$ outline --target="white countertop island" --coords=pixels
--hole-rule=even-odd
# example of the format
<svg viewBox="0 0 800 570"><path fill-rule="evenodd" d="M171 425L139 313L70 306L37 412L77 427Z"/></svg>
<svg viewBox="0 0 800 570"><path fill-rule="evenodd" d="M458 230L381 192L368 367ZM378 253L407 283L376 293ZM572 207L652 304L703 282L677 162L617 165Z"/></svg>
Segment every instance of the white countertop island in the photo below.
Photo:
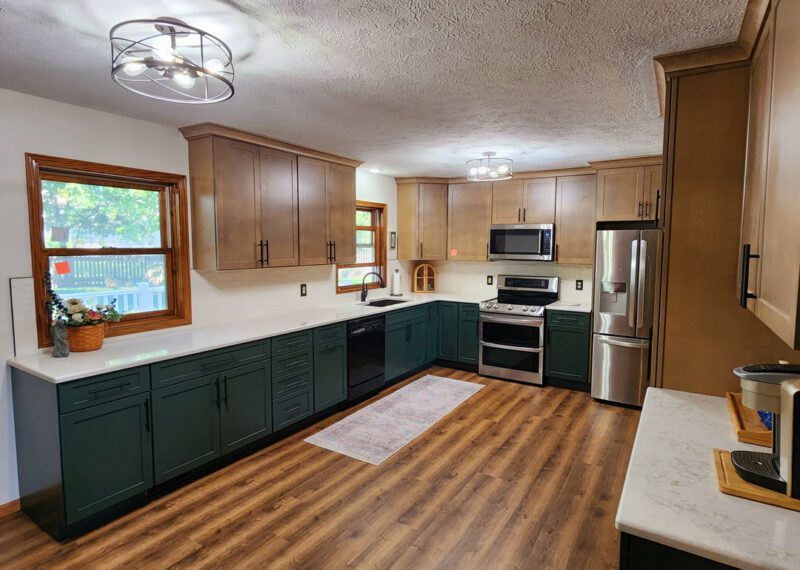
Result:
<svg viewBox="0 0 800 570"><path fill-rule="evenodd" d="M740 568L800 569L800 513L723 494L719 491L712 450L716 448L766 451L766 448L739 443L734 432L725 399L676 391L651 388L647 393L616 517L616 526L622 532Z"/></svg>

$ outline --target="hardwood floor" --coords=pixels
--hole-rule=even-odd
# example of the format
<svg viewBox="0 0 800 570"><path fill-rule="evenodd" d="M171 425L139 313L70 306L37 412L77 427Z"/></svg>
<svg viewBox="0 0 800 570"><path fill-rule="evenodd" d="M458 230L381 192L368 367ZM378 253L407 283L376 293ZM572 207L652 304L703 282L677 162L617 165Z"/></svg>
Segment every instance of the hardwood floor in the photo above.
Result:
<svg viewBox="0 0 800 570"><path fill-rule="evenodd" d="M349 413L343 412L188 485L86 535L64 544L58 544L20 513L0 520L0 568L56 567L61 568L171 567L178 568L418 568L617 568L620 534L614 529L614 518L639 416L637 411L595 403L588 394L555 388L540 388L506 382L435 366L425 372L484 383L486 387L380 466L373 466L303 442L303 438Z"/></svg>

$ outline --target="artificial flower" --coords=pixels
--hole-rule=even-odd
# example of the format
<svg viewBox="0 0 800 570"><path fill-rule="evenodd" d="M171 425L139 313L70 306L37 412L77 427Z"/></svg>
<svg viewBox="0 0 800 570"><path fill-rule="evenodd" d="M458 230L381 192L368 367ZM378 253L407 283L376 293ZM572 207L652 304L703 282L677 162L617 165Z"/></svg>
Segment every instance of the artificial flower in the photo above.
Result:
<svg viewBox="0 0 800 570"><path fill-rule="evenodd" d="M72 320L76 322L77 323L82 323L84 319L84 315L81 313L76 313L72 315Z"/></svg>

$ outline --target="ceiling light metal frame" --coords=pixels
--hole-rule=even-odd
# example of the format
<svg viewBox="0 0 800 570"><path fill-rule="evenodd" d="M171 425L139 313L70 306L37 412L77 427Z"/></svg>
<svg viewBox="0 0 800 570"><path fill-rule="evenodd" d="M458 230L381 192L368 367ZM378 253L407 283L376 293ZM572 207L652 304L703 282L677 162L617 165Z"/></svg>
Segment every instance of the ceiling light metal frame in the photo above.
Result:
<svg viewBox="0 0 800 570"><path fill-rule="evenodd" d="M234 72L232 52L224 42L215 36L175 18L162 17L154 19L140 19L124 21L112 27L109 33L112 61L111 76L117 84L130 91L156 100L189 104L208 104L230 99L234 93ZM175 80L176 74L191 79L191 86L182 85Z"/></svg>
<svg viewBox="0 0 800 570"><path fill-rule="evenodd" d="M497 157L495 152L483 152L484 158L473 159L466 162L467 180L474 181L498 181L511 179L513 174L513 159Z"/></svg>

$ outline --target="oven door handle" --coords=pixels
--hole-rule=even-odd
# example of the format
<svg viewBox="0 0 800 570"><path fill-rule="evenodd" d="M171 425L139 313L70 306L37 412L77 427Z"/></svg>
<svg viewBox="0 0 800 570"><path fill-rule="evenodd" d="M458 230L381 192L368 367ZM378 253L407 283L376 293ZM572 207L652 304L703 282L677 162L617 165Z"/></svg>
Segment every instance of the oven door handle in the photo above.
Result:
<svg viewBox="0 0 800 570"><path fill-rule="evenodd" d="M532 317L510 318L497 317L484 315L480 315L480 322L486 322L508 324L512 324L521 326L540 327L544 327L544 319L540 317Z"/></svg>
<svg viewBox="0 0 800 570"><path fill-rule="evenodd" d="M536 353L541 353L543 349L541 348L533 348L519 347L486 342L481 340L479 345L503 350L507 350L519 352Z"/></svg>

